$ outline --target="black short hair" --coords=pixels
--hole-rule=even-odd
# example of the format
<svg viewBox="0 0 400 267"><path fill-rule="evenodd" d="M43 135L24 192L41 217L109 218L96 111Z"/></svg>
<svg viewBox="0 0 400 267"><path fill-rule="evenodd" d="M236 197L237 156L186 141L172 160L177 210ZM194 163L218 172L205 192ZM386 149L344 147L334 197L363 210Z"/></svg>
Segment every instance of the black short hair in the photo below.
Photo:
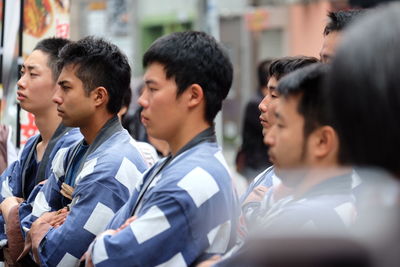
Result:
<svg viewBox="0 0 400 267"><path fill-rule="evenodd" d="M47 38L42 40L37 43L33 50L38 50L48 55L48 61L47 63L52 72L52 77L55 82L56 82L60 73L60 71L57 67L57 63L59 51L67 44L71 42L70 41L66 39L62 38L52 37L51 38Z"/></svg>
<svg viewBox="0 0 400 267"><path fill-rule="evenodd" d="M307 66L314 63L318 62L318 59L314 57L302 56L295 56L291 57L284 57L276 59L269 65L269 77L275 76L274 77L278 80L279 80L284 76L289 73L300 68Z"/></svg>
<svg viewBox="0 0 400 267"><path fill-rule="evenodd" d="M132 97L132 90L131 88L128 90L126 90L124 95L121 108L123 107L127 107L125 108L129 109L131 103Z"/></svg>
<svg viewBox="0 0 400 267"><path fill-rule="evenodd" d="M270 65L272 61L271 59L267 59L262 61L258 64L257 70L258 78L258 83L259 89L263 88L263 87L267 86L269 77L269 65Z"/></svg>
<svg viewBox="0 0 400 267"><path fill-rule="evenodd" d="M82 82L85 90L88 94L97 87L102 86L108 91L109 96L109 100L107 104L107 108L110 113L115 114L121 109L122 103L127 90L130 90L131 70L128 60L124 53L115 45L101 38L89 36L82 39L76 42L73 42L65 46L60 52L58 64L59 69L71 64L77 66L76 75Z"/></svg>
<svg viewBox="0 0 400 267"><path fill-rule="evenodd" d="M339 10L341 11L331 12L328 13L328 17L329 21L325 27L323 34L325 36L335 31L341 31L345 29L353 20L361 14L363 13L363 10L345 10L347 11Z"/></svg>
<svg viewBox="0 0 400 267"><path fill-rule="evenodd" d="M400 175L400 158L398 154L400 146L400 125L399 121L400 107L400 77L398 73L400 58L400 3L394 3L385 7L377 8L364 16L347 30L332 62L332 68L328 78L328 92L330 116L338 132L340 143L339 160L342 164L379 167L386 169L396 175Z"/></svg>
<svg viewBox="0 0 400 267"><path fill-rule="evenodd" d="M298 113L304 117L304 136L306 137L320 126L328 124L327 114L324 95L325 80L328 72L328 65L320 63L316 63L299 69L287 75L280 80L277 87L277 91L282 97L287 98L294 96L300 96L300 98L297 109Z"/></svg>
<svg viewBox="0 0 400 267"><path fill-rule="evenodd" d="M215 117L222 106L222 102L226 97L232 84L233 74L233 69L232 64L226 52L222 47L213 37L203 32L193 31L173 33L158 39L154 42L144 55L143 60L143 65L145 68L154 63L159 63L163 65L168 79L174 78L178 88L177 93L177 97L185 91L191 84L198 84L202 87L205 97L206 108L205 113L205 119L212 125Z"/></svg>

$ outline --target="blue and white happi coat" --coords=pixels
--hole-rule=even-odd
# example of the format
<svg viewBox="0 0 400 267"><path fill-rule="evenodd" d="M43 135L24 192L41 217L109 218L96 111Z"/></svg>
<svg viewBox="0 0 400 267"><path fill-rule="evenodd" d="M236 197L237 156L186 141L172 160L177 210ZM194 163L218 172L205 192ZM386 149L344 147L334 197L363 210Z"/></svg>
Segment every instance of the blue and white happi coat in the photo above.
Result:
<svg viewBox="0 0 400 267"><path fill-rule="evenodd" d="M247 234L247 229L249 221L253 220L252 218L259 210L261 205L261 201L247 201L248 196L260 186L264 186L268 188L271 188L281 182L275 175L274 166L270 166L265 170L255 177L251 184L250 184L245 192L240 196L241 213L239 218L239 222L237 230L238 239L237 242L240 243L246 238Z"/></svg>
<svg viewBox="0 0 400 267"><path fill-rule="evenodd" d="M144 195L141 203L135 213L137 217L130 225L114 235L102 234L91 244L89 251L95 266L168 266L174 267L190 266L196 262L216 253L223 253L234 244L237 214L237 198L225 160L217 143L213 141L200 143L190 148L173 158L152 181ZM159 162L143 175L143 181L139 182L130 199L115 216L107 228L116 229L122 225L126 219L132 216L134 206L142 189L149 179L168 158Z"/></svg>
<svg viewBox="0 0 400 267"><path fill-rule="evenodd" d="M350 228L354 223L356 218L356 213L355 200L351 189L352 180L351 173L331 178L321 182L310 189L300 197L295 198L291 195L274 202L269 200L273 195L273 190L268 191L264 199L262 200L260 209L255 213L254 222L251 229L249 229L249 236L244 242L240 243L225 255L224 254L223 260L213 265L213 267L248 266L256 266L248 259L254 260L249 255L256 256L257 254L252 255L247 246L253 240L261 240L264 238L280 236L308 236L312 235L317 236L348 236ZM266 255L257 255L261 257Z"/></svg>
<svg viewBox="0 0 400 267"><path fill-rule="evenodd" d="M114 118L107 123L110 127L116 126L117 130L108 137L103 139L93 151L88 151L82 167L75 180L75 186L70 205L70 212L65 222L58 228L50 228L40 243L38 250L41 266L75 266L90 244L97 235L105 230L106 226L114 215L128 200L138 181L147 167L134 141L126 130L124 130ZM61 149L52 164L52 174L35 199L32 213L21 222L23 229L27 232L34 221L45 212L58 210L64 207L66 199L60 193L61 185L65 180L66 169L73 156L75 146L69 149ZM107 126L105 126L91 146L98 140L100 135L104 134L103 130L107 130Z"/></svg>
<svg viewBox="0 0 400 267"><path fill-rule="evenodd" d="M37 192L41 185L37 185L37 183L48 178L51 173L51 163L59 149L70 147L83 137L82 136L78 128L67 128L61 125L60 125L50 141L49 145L44 154L42 160L38 165L36 169L36 173L29 173L28 169L31 164L37 164L37 160L35 155L36 146L40 140L40 135L36 135L28 139L28 140L23 149L19 155L18 159L14 162L4 171L0 177L0 202L2 202L5 198L14 196L26 199ZM4 246L7 242L7 238L5 234L4 223L4 219L2 215L0 215L0 246ZM24 202L20 205L26 206L26 210L31 210L31 204ZM50 143L54 140L55 144L50 147ZM39 171L40 166L43 168Z"/></svg>

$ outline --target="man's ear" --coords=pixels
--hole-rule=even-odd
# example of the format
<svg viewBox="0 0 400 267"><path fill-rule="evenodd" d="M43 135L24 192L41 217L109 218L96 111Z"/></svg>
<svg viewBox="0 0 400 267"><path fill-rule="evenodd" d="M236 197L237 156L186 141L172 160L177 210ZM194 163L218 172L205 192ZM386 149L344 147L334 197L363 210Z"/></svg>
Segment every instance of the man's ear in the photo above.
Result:
<svg viewBox="0 0 400 267"><path fill-rule="evenodd" d="M198 105L203 102L204 96L203 90L201 86L197 84L192 84L187 90L189 100L188 102L188 106L189 108L194 107Z"/></svg>
<svg viewBox="0 0 400 267"><path fill-rule="evenodd" d="M96 88L91 92L91 93L93 97L96 107L101 106L99 105L106 104L108 101L109 97L108 92L104 87L100 86Z"/></svg>
<svg viewBox="0 0 400 267"><path fill-rule="evenodd" d="M332 153L336 153L334 152L337 151L338 147L338 141L336 131L330 126L325 125L319 128L313 133L314 137L313 143L314 147L314 155L319 158L322 158L327 156Z"/></svg>

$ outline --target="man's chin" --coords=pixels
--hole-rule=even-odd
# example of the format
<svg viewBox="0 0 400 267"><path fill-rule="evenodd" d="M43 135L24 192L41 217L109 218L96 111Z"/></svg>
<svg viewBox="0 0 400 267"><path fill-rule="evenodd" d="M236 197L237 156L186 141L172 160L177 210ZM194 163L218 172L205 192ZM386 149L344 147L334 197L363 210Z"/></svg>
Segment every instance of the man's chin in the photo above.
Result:
<svg viewBox="0 0 400 267"><path fill-rule="evenodd" d="M79 127L76 125L77 124L73 122L64 118L62 120L63 125L69 127Z"/></svg>

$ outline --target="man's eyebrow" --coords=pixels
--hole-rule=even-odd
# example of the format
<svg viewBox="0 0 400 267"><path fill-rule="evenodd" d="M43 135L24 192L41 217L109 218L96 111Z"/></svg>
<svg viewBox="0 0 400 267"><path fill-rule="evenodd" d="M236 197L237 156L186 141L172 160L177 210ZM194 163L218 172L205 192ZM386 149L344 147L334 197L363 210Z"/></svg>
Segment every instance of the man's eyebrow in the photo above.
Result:
<svg viewBox="0 0 400 267"><path fill-rule="evenodd" d="M65 80L61 80L63 81L59 81L58 84L58 85L62 86L63 85L69 84L69 81Z"/></svg>
<svg viewBox="0 0 400 267"><path fill-rule="evenodd" d="M21 67L21 69L28 69L30 71L36 69L34 68L38 68L34 65L28 65L22 64Z"/></svg>
<svg viewBox="0 0 400 267"><path fill-rule="evenodd" d="M157 84L157 82L151 79L147 80L146 79L145 83L147 86L153 84Z"/></svg>

